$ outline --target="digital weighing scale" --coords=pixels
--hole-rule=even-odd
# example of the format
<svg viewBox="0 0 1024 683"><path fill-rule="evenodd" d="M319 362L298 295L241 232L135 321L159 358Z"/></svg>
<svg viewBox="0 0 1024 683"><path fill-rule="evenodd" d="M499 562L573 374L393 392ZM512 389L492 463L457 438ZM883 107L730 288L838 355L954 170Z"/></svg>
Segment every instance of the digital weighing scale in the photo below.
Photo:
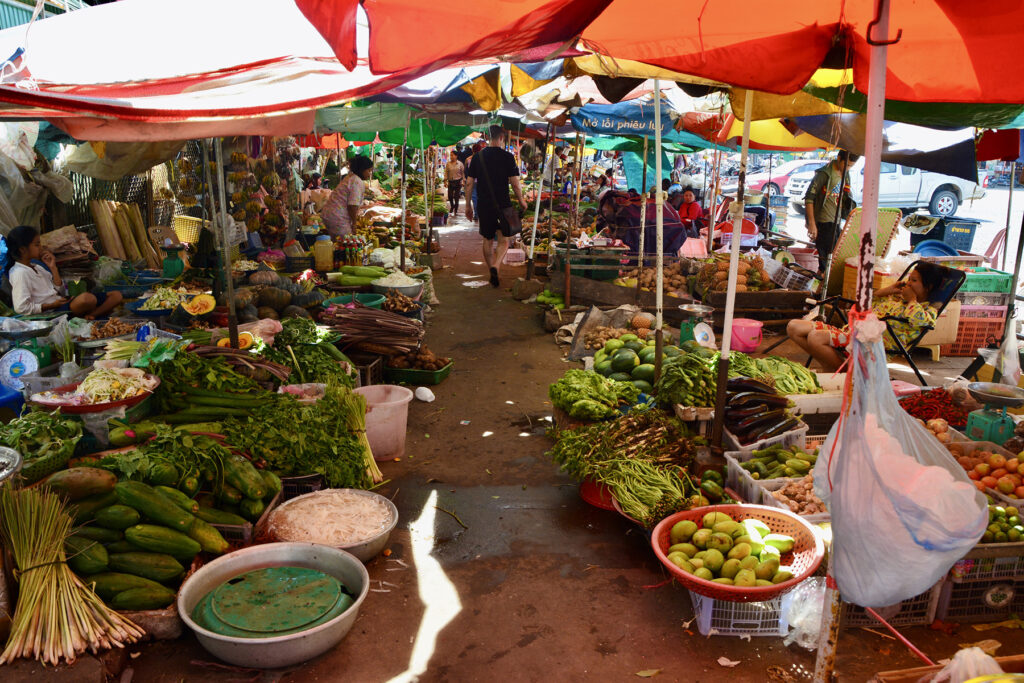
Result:
<svg viewBox="0 0 1024 683"><path fill-rule="evenodd" d="M979 402L985 404L985 408L973 411L968 416L966 434L972 441L986 441L1001 445L1014 434L1015 424L1014 420L1006 414L1006 409L1024 406L1024 390L1005 384L985 382L976 382L968 384L968 389L973 398Z"/></svg>
<svg viewBox="0 0 1024 683"><path fill-rule="evenodd" d="M679 343L692 340L703 346L711 348L716 348L713 330L710 324L714 310L711 306L699 304L681 304L678 308L688 315L688 319L680 324L680 336Z"/></svg>

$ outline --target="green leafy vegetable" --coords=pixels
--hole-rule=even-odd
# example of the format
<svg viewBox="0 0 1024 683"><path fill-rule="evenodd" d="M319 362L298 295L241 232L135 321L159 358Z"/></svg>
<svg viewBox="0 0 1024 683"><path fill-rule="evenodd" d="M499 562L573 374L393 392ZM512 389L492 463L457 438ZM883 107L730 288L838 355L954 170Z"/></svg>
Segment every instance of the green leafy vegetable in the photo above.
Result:
<svg viewBox="0 0 1024 683"><path fill-rule="evenodd" d="M639 389L630 383L609 380L594 372L576 369L572 369L549 387L549 395L553 405L565 411L570 415L579 419L600 420L617 415L617 409L620 404L633 405L637 400L640 393Z"/></svg>
<svg viewBox="0 0 1024 683"><path fill-rule="evenodd" d="M716 395L716 385L717 355L712 358L704 358L696 354L686 353L670 359L666 359L662 366L662 372L656 387L659 404L666 406L677 404L686 406L703 407L714 406Z"/></svg>

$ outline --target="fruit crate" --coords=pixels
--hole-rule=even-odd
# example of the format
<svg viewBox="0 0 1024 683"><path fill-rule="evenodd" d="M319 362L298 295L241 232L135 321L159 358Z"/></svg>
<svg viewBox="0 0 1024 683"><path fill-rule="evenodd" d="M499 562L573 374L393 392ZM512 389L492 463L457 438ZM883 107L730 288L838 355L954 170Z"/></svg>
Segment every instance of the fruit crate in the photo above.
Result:
<svg viewBox="0 0 1024 683"><path fill-rule="evenodd" d="M324 479L322 474L315 473L307 475L288 477L281 477L282 485L282 502L289 500L296 497L321 490L324 486Z"/></svg>
<svg viewBox="0 0 1024 683"><path fill-rule="evenodd" d="M749 459L749 454L757 450L761 450L774 445L791 446L795 445L805 449L806 439L809 427L800 420L797 427L780 435L757 441L747 445L741 445L737 437L727 429L723 430L728 453L734 454L741 453L748 456L737 460L744 460Z"/></svg>
<svg viewBox="0 0 1024 683"><path fill-rule="evenodd" d="M942 587L937 610L936 617L942 621L965 622L991 622L1006 619L1012 614L1024 611L1024 581L1018 581L997 579L990 581L980 581L962 582L946 581Z"/></svg>
<svg viewBox="0 0 1024 683"><path fill-rule="evenodd" d="M989 268L977 267L966 270L966 279L959 291L964 292L1009 293L1012 285L1012 274L1007 272Z"/></svg>
<svg viewBox="0 0 1024 683"><path fill-rule="evenodd" d="M958 325L956 341L950 344L940 345L940 352L944 355L948 356L975 357L979 348L984 348L992 343L997 343L1001 340L1005 326L1005 319L981 318L962 318Z"/></svg>
<svg viewBox="0 0 1024 683"><path fill-rule="evenodd" d="M257 521L255 525L248 523L240 525L212 524L221 534L227 542L236 548L249 545L253 542L260 530L264 529L272 511L282 500L283 488L271 500L267 505L263 513Z"/></svg>
<svg viewBox="0 0 1024 683"><path fill-rule="evenodd" d="M741 463L749 459L751 454L745 454L737 452L727 452L725 456L726 464L726 487L736 492L745 502L753 504L762 504L763 490L762 485L778 483L779 487L791 480L784 478L762 480L754 479L749 472L741 467Z"/></svg>
<svg viewBox="0 0 1024 683"><path fill-rule="evenodd" d="M1024 576L1024 542L990 543L977 545L965 557L954 564L949 573L949 580L954 583L1008 580L1012 581Z"/></svg>
<svg viewBox="0 0 1024 683"><path fill-rule="evenodd" d="M1011 302L1012 297L1010 293L1006 292L1001 293L997 292L968 292L960 291L955 294L955 299L959 300L965 306L1000 306L1005 310Z"/></svg>
<svg viewBox="0 0 1024 683"><path fill-rule="evenodd" d="M737 602L718 600L689 591L698 630L701 635L762 636L780 637L788 634L789 626L787 618L789 604L791 600L792 592L765 602Z"/></svg>
<svg viewBox="0 0 1024 683"><path fill-rule="evenodd" d="M356 353L348 353L348 357L355 364L359 374L359 381L357 386L361 387L374 385L383 383L383 372L384 362L382 357L374 354Z"/></svg>
<svg viewBox="0 0 1024 683"><path fill-rule="evenodd" d="M941 580L931 588L917 596L888 607L874 608L876 612L892 626L901 627L930 624L935 620L944 580ZM862 607L844 602L842 606L842 628L869 627L881 627L880 622Z"/></svg>

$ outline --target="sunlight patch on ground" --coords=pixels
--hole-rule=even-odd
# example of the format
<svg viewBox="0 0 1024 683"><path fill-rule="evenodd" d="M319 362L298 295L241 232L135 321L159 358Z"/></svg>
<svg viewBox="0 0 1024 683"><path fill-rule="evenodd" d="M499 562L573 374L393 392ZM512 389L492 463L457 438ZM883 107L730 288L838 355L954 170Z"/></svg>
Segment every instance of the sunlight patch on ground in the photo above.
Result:
<svg viewBox="0 0 1024 683"><path fill-rule="evenodd" d="M485 431L481 436L485 438L490 436L494 434L493 433L492 431Z"/></svg>
<svg viewBox="0 0 1024 683"><path fill-rule="evenodd" d="M417 571L419 595L425 609L414 643L407 670L391 679L392 683L405 683L414 681L425 672L434 653L439 633L458 615L462 608L458 593L439 563L432 555L435 542L435 523L437 511L437 490L432 490L419 517L409 525L413 557Z"/></svg>

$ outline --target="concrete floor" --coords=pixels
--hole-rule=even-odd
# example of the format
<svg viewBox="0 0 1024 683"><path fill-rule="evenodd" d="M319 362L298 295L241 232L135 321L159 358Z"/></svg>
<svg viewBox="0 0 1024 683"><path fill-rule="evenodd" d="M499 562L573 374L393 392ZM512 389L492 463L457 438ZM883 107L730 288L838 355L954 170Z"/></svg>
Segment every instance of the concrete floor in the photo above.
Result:
<svg viewBox="0 0 1024 683"><path fill-rule="evenodd" d="M808 681L815 655L776 638L700 637L686 591L668 582L643 533L616 514L591 507L580 499L576 486L546 458L545 416L550 414L546 386L570 367L551 336L542 332L537 308L512 300L506 288L523 269L504 269L502 289L464 286L484 277L477 236L464 221L442 231L444 269L435 276L440 304L430 318L426 342L433 351L456 359L454 373L435 390L436 402L411 404L406 457L381 465L390 482L381 490L397 504L402 518L390 542L391 556L378 558L367 567L374 585L351 632L339 646L317 659L285 671L263 672L221 670L189 634L178 641L141 645L129 663L136 681L158 682L197 681L529 681L636 680L637 672L659 669L659 681ZM865 681L876 671L916 666L920 663L894 640L859 629L844 631L838 649L841 680ZM996 630L982 634L966 627L953 637L920 626L904 632L933 659L951 657L960 642L995 638L1005 643L1002 654L1024 651L1024 631ZM718 657L740 662L732 669L717 664Z"/></svg>

